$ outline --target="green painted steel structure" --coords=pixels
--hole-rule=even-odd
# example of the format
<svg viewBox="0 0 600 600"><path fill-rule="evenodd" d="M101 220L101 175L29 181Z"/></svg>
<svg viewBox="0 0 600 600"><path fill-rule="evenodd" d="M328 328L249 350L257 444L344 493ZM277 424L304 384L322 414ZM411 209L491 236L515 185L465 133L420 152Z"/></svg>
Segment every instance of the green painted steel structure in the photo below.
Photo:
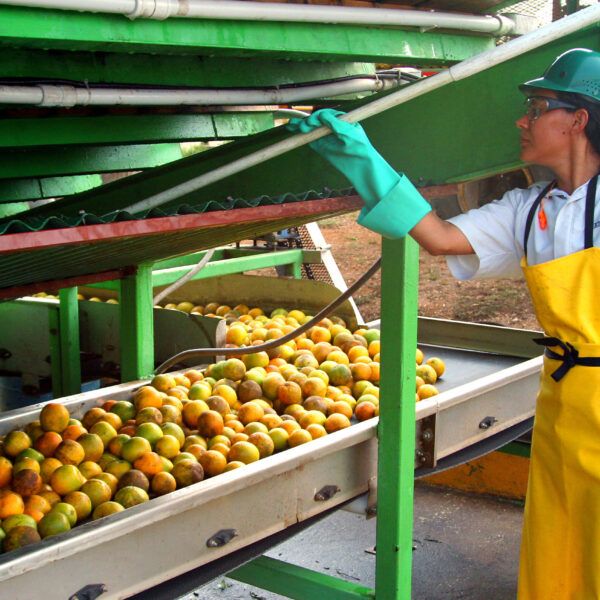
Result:
<svg viewBox="0 0 600 600"><path fill-rule="evenodd" d="M199 55L279 58L301 60L321 60L406 63L442 65L459 61L491 47L494 41L486 36L451 33L423 32L411 30L309 23L285 23L266 22L171 19L166 21L144 20L131 21L123 16L104 15L0 6L0 43L14 47L101 52L124 52Z"/></svg>
<svg viewBox="0 0 600 600"><path fill-rule="evenodd" d="M149 85L267 85L372 71L374 61L427 66L446 66L493 47L494 39L485 36L357 26L221 21L129 21L125 17L0 6L0 46L5 51L0 78L39 78ZM282 129L267 131L177 162L171 141L237 138L270 127L270 115L233 113L169 114L97 110L43 111L10 109L0 119L0 189L5 178L6 199L17 199L22 179L70 176L62 181L73 192L80 181L72 176L155 167L150 171L35 211L39 215L78 215L82 209L102 215L218 167L290 135ZM413 475L415 451L414 352L416 346L418 253L413 241L383 241L382 300L382 398L379 431L379 492L375 591L262 557L235 573L240 579L300 598L379 598L385 600L409 600L411 593ZM557 53L573 46L599 47L597 26L394 108L363 123L371 139L393 166L422 186L463 180L504 171L519 164L517 137L512 124L522 110L516 84L539 73ZM205 203L231 196L248 198L346 185L345 181L308 148L301 148L176 200L172 205ZM129 381L150 374L153 368L152 267L145 262L120 282L122 378ZM77 387L76 289L62 289L51 353L55 392L65 393ZM208 234L200 238L175 232L161 236L151 257L143 241L127 240L118 248L126 254L125 265L207 247ZM213 268L218 273L276 263L260 256ZM83 267L68 249L48 253L44 260L63 263L76 272ZM45 264L41 261L22 277L45 278ZM340 104L352 108L365 100ZM297 254L286 257L297 266ZM280 218L273 226L291 224ZM308 214L293 222L306 222ZM14 264L26 264L18 256Z"/></svg>
<svg viewBox="0 0 600 600"><path fill-rule="evenodd" d="M102 179L100 175L95 174L93 175L87 175L68 177L52 177L32 178L10 179L0 179L0 203L14 202L24 200L30 200L60 197L84 191L102 185Z"/></svg>
<svg viewBox="0 0 600 600"><path fill-rule="evenodd" d="M210 114L117 115L103 116L94 115L84 116L47 116L43 118L24 118L0 119L0 148L26 148L82 145L89 146L97 145L154 144L158 158L162 153L161 146L156 143L219 140L227 140L253 134L273 127L273 119L270 113L262 112L230 112ZM174 160L181 156L171 155L169 160ZM155 162L152 167L161 163Z"/></svg>
<svg viewBox="0 0 600 600"><path fill-rule="evenodd" d="M146 144L142 145L107 146L82 146L62 148L58 151L38 147L25 149L0 150L0 181L5 178L15 178L94 174L109 172L147 169L173 161L181 157L181 150L178 144Z"/></svg>

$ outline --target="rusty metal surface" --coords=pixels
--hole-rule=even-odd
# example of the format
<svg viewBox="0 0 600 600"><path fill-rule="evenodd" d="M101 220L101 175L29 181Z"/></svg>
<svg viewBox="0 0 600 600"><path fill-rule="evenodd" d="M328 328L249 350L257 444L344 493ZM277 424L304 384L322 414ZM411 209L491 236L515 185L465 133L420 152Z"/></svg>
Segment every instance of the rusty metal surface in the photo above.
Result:
<svg viewBox="0 0 600 600"><path fill-rule="evenodd" d="M119 270L129 266L226 244L239 240L248 239L287 227L356 210L361 204L357 196L295 202L282 204L140 220L11 234L0 236L0 288L4 288L3 297L17 297L25 291L23 287L36 282L46 282L51 287L53 281L70 278L72 284L76 283L76 278L92 274ZM15 288L14 293L5 288Z"/></svg>

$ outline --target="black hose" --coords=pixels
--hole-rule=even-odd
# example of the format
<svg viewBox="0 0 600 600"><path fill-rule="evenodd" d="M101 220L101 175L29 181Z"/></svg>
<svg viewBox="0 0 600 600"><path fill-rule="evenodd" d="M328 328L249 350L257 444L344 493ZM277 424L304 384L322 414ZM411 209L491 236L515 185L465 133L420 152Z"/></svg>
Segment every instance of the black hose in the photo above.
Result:
<svg viewBox="0 0 600 600"><path fill-rule="evenodd" d="M185 350L164 361L155 371L156 374L164 373L171 367L181 361L198 357L211 356L217 354L225 354L235 356L250 354L275 348L293 339L309 329L332 312L356 291L362 287L379 269L381 265L381 259L379 257L365 273L344 292L321 310L309 321L293 331L280 337L260 345L237 348L202 348Z"/></svg>

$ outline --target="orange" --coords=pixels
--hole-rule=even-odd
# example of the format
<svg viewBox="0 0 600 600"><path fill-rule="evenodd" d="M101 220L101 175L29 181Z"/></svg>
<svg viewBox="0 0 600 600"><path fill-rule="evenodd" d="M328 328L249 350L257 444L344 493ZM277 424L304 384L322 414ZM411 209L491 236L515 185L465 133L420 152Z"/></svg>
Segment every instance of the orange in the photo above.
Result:
<svg viewBox="0 0 600 600"><path fill-rule="evenodd" d="M221 474L224 471L227 464L227 457L217 450L208 450L201 455L197 460L202 467L206 476L213 476Z"/></svg>
<svg viewBox="0 0 600 600"><path fill-rule="evenodd" d="M75 510L77 515L77 520L81 521L87 518L92 513L92 503L90 497L86 494L80 491L76 491L65 495L62 502L72 505Z"/></svg>
<svg viewBox="0 0 600 600"><path fill-rule="evenodd" d="M370 380L373 373L371 365L363 362L359 362L351 365L351 374L354 381L365 380Z"/></svg>
<svg viewBox="0 0 600 600"><path fill-rule="evenodd" d="M41 539L40 535L34 527L23 525L19 525L12 528L10 532L5 537L2 545L4 552L9 552L40 541Z"/></svg>
<svg viewBox="0 0 600 600"><path fill-rule="evenodd" d="M108 412L94 425L98 427L98 423L105 422L109 424L117 431L123 426L122 420L121 420L120 416L115 413Z"/></svg>
<svg viewBox="0 0 600 600"><path fill-rule="evenodd" d="M81 444L72 440L64 440L56 449L54 453L54 457L61 461L65 465L78 465L85 459L85 451Z"/></svg>
<svg viewBox="0 0 600 600"><path fill-rule="evenodd" d="M416 367L416 376L421 377L426 384L435 384L437 380L438 376L436 371L431 365L427 364L421 364Z"/></svg>
<svg viewBox="0 0 600 600"><path fill-rule="evenodd" d="M64 405L56 403L48 403L42 409L39 418L41 426L45 431L52 431L60 433L68 426L70 417L68 409Z"/></svg>
<svg viewBox="0 0 600 600"><path fill-rule="evenodd" d="M198 420L201 414L209 410L207 403L203 400L192 400L183 406L182 414L183 422L189 427L196 428L198 424Z"/></svg>
<svg viewBox="0 0 600 600"><path fill-rule="evenodd" d="M274 451L279 451L284 450L287 446L289 435L288 431L282 427L277 427L272 429L267 433L272 440L274 445Z"/></svg>
<svg viewBox="0 0 600 600"><path fill-rule="evenodd" d="M32 441L28 434L23 431L16 430L11 432L4 438L3 449L4 453L10 457L15 457L23 451L32 446Z"/></svg>
<svg viewBox="0 0 600 600"><path fill-rule="evenodd" d="M368 350L369 356L373 357L379 354L380 353L381 343L380 345L380 340L373 340L368 346Z"/></svg>
<svg viewBox="0 0 600 600"><path fill-rule="evenodd" d="M163 471L163 464L159 455L155 452L146 452L136 459L134 463L135 468L143 472L146 476L151 477L162 471Z"/></svg>
<svg viewBox="0 0 600 600"><path fill-rule="evenodd" d="M291 433L288 440L288 444L290 448L312 441L311 433L303 429L298 429Z"/></svg>
<svg viewBox="0 0 600 600"><path fill-rule="evenodd" d="M300 385L292 381L286 381L277 388L277 398L283 405L288 406L294 404L300 404L302 401L302 389Z"/></svg>
<svg viewBox="0 0 600 600"><path fill-rule="evenodd" d="M239 409L237 413L237 417L240 422L245 425L252 422L258 421L265 416L264 409L257 402L251 401L242 405Z"/></svg>
<svg viewBox="0 0 600 600"><path fill-rule="evenodd" d="M96 520L103 517L123 511L125 508L120 504L116 502L112 501L106 501L95 508L92 515L92 520Z"/></svg>
<svg viewBox="0 0 600 600"><path fill-rule="evenodd" d="M38 437L34 443L34 448L43 454L46 458L52 456L60 444L62 443L63 439L59 433L52 431L47 431Z"/></svg>
<svg viewBox="0 0 600 600"><path fill-rule="evenodd" d="M306 430L311 436L313 440L327 435L327 432L323 426L319 424L314 423L307 426Z"/></svg>
<svg viewBox="0 0 600 600"><path fill-rule="evenodd" d="M18 494L10 490L5 489L0 491L0 519L5 519L12 515L22 514L24 511L24 505L23 498Z"/></svg>
<svg viewBox="0 0 600 600"><path fill-rule="evenodd" d="M62 439L70 439L76 441L79 437L85 433L87 433L87 429L86 429L80 424L71 424L61 433Z"/></svg>
<svg viewBox="0 0 600 600"><path fill-rule="evenodd" d="M273 454L275 448L273 439L267 433L263 432L256 432L249 435L248 442L256 446L259 452L260 458L264 458Z"/></svg>
<svg viewBox="0 0 600 600"><path fill-rule="evenodd" d="M240 441L233 444L230 449L229 456L229 461L239 461L248 464L260 460L260 453L258 448L253 444L248 441Z"/></svg>
<svg viewBox="0 0 600 600"><path fill-rule="evenodd" d="M417 391L417 395L419 400L423 400L439 394L439 392L436 387L430 384L421 385Z"/></svg>
<svg viewBox="0 0 600 600"><path fill-rule="evenodd" d="M44 483L48 483L53 472L63 464L56 458L51 457L43 460L40 466L40 474Z"/></svg>
<svg viewBox="0 0 600 600"><path fill-rule="evenodd" d="M99 505L110 500L112 496L112 491L109 485L105 482L99 479L91 479L82 484L80 491L85 494L90 498L93 508L95 508Z"/></svg>
<svg viewBox="0 0 600 600"><path fill-rule="evenodd" d="M426 364L432 367L436 372L438 378L442 377L445 371L445 364L443 360L437 357L430 357L426 362Z"/></svg>
<svg viewBox="0 0 600 600"><path fill-rule="evenodd" d="M48 537L69 531L71 528L70 523L66 515L59 511L53 512L52 511L44 516L38 524L38 531L41 537L44 538Z"/></svg>
<svg viewBox="0 0 600 600"><path fill-rule="evenodd" d="M330 369L329 375L331 383L335 386L344 386L353 384L352 372L348 364L340 363Z"/></svg>
<svg viewBox="0 0 600 600"><path fill-rule="evenodd" d="M213 437L222 433L224 426L223 418L220 413L212 410L207 410L200 414L198 418L197 428L200 435L209 438Z"/></svg>
<svg viewBox="0 0 600 600"><path fill-rule="evenodd" d="M424 355L423 351L418 348L416 350L416 363L417 365L421 365L422 364L424 359Z"/></svg>
<svg viewBox="0 0 600 600"><path fill-rule="evenodd" d="M153 478L151 482L151 486L152 492L158 495L163 495L176 490L177 483L174 477L169 473L163 471L163 472L156 474Z"/></svg>
<svg viewBox="0 0 600 600"><path fill-rule="evenodd" d="M347 354L349 359L351 363L356 362L357 357L369 357L369 353L368 349L362 346L358 345L350 348Z"/></svg>
<svg viewBox="0 0 600 600"><path fill-rule="evenodd" d="M155 376L150 383L151 386L160 392L165 392L171 388L175 387L177 384L173 376L169 374L161 374Z"/></svg>
<svg viewBox="0 0 600 600"><path fill-rule="evenodd" d="M353 416L353 408L347 401L343 400L338 400L333 402L331 406L329 406L328 411L328 415L336 414L341 414L345 416L349 419Z"/></svg>
<svg viewBox="0 0 600 600"><path fill-rule="evenodd" d="M116 492L118 488L119 479L114 475L109 473L103 472L95 476L94 479L98 479L105 482L109 486L113 495Z"/></svg>
<svg viewBox="0 0 600 600"><path fill-rule="evenodd" d="M41 476L36 471L29 469L23 469L13 475L12 484L11 486L13 491L23 497L27 497L36 494L41 491L43 483Z"/></svg>
<svg viewBox="0 0 600 600"><path fill-rule="evenodd" d="M36 511L45 514L51 510L52 506L47 499L39 495L30 495L25 501L24 508L24 512L33 516L35 516L30 513Z"/></svg>
<svg viewBox="0 0 600 600"><path fill-rule="evenodd" d="M75 465L63 465L55 470L50 477L50 484L53 491L62 496L79 489L85 481L84 477Z"/></svg>
<svg viewBox="0 0 600 600"><path fill-rule="evenodd" d="M97 422L106 412L105 410L99 407L95 407L88 410L84 415L82 420L82 424L85 428L89 430L93 424Z"/></svg>
<svg viewBox="0 0 600 600"><path fill-rule="evenodd" d="M151 386L143 386L134 393L133 402L137 410L141 410L143 408L151 406L159 409L162 404L162 394L155 388ZM168 387L174 387L176 382L172 381L173 384Z"/></svg>
<svg viewBox="0 0 600 600"><path fill-rule="evenodd" d="M178 488L185 487L201 481L204 477L204 471L201 465L195 460L185 459L177 462L174 466L170 474L175 478Z"/></svg>
<svg viewBox="0 0 600 600"><path fill-rule="evenodd" d="M375 416L376 412L376 406L372 403L368 401L364 401L357 404L354 413L358 421L363 421L371 418Z"/></svg>
<svg viewBox="0 0 600 600"><path fill-rule="evenodd" d="M12 478L13 466L10 460L2 456L0 459L0 488L4 488L9 484Z"/></svg>
<svg viewBox="0 0 600 600"><path fill-rule="evenodd" d="M351 426L350 420L346 416L339 413L335 413L328 416L325 422L324 426L327 432L331 433Z"/></svg>
<svg viewBox="0 0 600 600"><path fill-rule="evenodd" d="M294 420L284 420L279 427L283 429L290 435L295 431L301 429L301 428L298 422Z"/></svg>

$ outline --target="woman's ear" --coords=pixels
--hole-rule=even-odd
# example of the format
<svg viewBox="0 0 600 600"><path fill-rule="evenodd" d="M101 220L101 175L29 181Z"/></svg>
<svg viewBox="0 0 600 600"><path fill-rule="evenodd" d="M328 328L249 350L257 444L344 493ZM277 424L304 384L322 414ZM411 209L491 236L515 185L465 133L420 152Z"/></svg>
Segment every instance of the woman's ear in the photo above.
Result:
<svg viewBox="0 0 600 600"><path fill-rule="evenodd" d="M573 114L574 116L573 127L575 131L583 133L589 121L589 115L586 109L581 108L576 110Z"/></svg>

